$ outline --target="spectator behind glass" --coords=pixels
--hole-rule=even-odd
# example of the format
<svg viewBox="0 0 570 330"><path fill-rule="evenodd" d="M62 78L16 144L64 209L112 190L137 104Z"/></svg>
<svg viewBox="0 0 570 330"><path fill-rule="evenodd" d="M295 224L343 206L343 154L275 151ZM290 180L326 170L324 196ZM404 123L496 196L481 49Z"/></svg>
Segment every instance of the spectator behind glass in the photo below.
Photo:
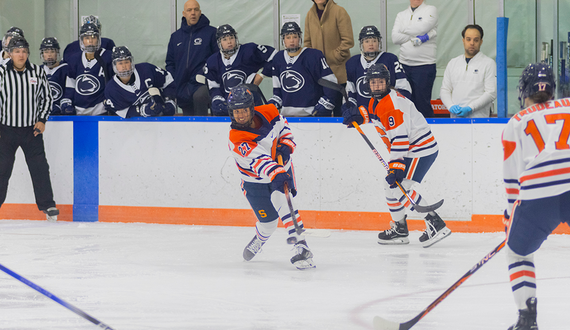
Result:
<svg viewBox="0 0 570 330"><path fill-rule="evenodd" d="M199 82L195 79L197 74L203 75L203 69L207 59L213 54L219 51L216 39L216 28L210 25L209 19L201 13L200 6L196 0L188 0L184 6L183 16L180 29L176 31L172 34L168 45L168 49L166 59L166 68L173 76L176 86L176 102L186 116L195 115L208 115L208 105L210 100L208 88L204 83L206 81Z"/></svg>
<svg viewBox="0 0 570 330"><path fill-rule="evenodd" d="M105 106L107 110L124 118L158 116L162 115L167 116L173 116L176 110L176 106L173 100L175 96L175 91L173 79L170 73L149 63L140 63L135 65L132 54L126 46L119 46L114 48L112 55L113 70L115 74L108 83L105 89Z"/></svg>
<svg viewBox="0 0 570 330"><path fill-rule="evenodd" d="M461 33L465 50L464 54L450 60L445 71L440 92L440 98L449 111L452 118L457 117L477 118L478 117L490 117L493 103L496 98L496 62L479 51L483 40L483 29L478 25L467 25Z"/></svg>
<svg viewBox="0 0 570 330"><path fill-rule="evenodd" d="M40 66L45 72L50 85L52 97L52 108L51 115L60 115L61 113L60 103L65 89L68 72L68 64L60 61L60 47L59 43L55 37L47 37L42 40L40 47L40 57L43 64Z"/></svg>
<svg viewBox="0 0 570 330"><path fill-rule="evenodd" d="M76 40L68 44L64 50L63 55L63 60L68 60L72 55L77 53L81 53L82 50L80 46L80 41ZM100 33L102 33L102 25L98 18L93 15L91 15L83 19L82 26L87 23L92 23L96 25ZM113 40L108 38L101 37L101 47L111 52L115 44Z"/></svg>
<svg viewBox="0 0 570 330"><path fill-rule="evenodd" d="M216 37L220 51L210 56L204 68L204 73L207 79L212 104L211 109L212 115L219 116L229 116L226 100L231 89L236 86L242 84L250 84L259 85L266 76L272 77L272 60L277 52L273 47L265 45L260 45L253 43L239 44L238 34L232 26L227 23L218 27ZM263 102L258 95L256 104L261 105ZM264 69L260 74L256 73L261 69Z"/></svg>
<svg viewBox="0 0 570 330"><path fill-rule="evenodd" d="M400 46L400 50L399 59L402 64L412 88L412 99L417 109L426 117L433 117L433 110L431 106L431 95L436 75L436 31L438 22L437 9L433 6L424 4L424 0L410 0L410 6L405 10L397 14L392 32L392 39L393 43Z"/></svg>
<svg viewBox="0 0 570 330"><path fill-rule="evenodd" d="M332 0L313 0L314 4L306 15L305 24L305 35L304 46L320 50L324 55L329 66L338 80L338 83L346 86L347 79L346 64L350 57L350 50L354 45L352 25L350 17L344 8L338 5ZM342 116L341 110L342 100L341 94L337 93L332 101L334 105L334 116L338 117Z"/></svg>

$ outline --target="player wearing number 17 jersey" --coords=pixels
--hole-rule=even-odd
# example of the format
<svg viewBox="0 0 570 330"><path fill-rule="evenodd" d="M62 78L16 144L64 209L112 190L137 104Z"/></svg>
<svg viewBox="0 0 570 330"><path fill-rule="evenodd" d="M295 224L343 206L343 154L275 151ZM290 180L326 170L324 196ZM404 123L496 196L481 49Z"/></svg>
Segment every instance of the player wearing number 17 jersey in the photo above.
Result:
<svg viewBox="0 0 570 330"><path fill-rule="evenodd" d="M505 213L505 223L507 227L507 254L510 283L519 312L519 320L508 330L526 330L537 329L536 319L537 313L536 284L534 254L554 229L562 222L568 223L570 216L570 99L552 100L555 88L554 76L551 68L542 62L528 65L524 70L519 82L519 98L522 110L511 118L502 135L504 151L503 174L508 200L508 207Z"/></svg>
<svg viewBox="0 0 570 330"><path fill-rule="evenodd" d="M299 269L313 268L312 253L308 247L304 235L296 233L287 200L285 195L287 186L294 198L296 191L291 156L295 149L296 145L293 140L293 136L286 119L281 116L277 108L271 104L254 107L254 98L252 93L244 84L237 86L232 89L227 100L230 118L232 123L229 135L229 150L235 161L242 178L242 190L250 204L257 218L256 229L256 234L243 251L243 256L246 261L251 260L260 250L276 229L280 217L289 234L287 242L295 245L296 254L291 258L291 263ZM303 225L297 210L294 211L298 224L302 229ZM282 156L282 162L278 161L278 156Z"/></svg>

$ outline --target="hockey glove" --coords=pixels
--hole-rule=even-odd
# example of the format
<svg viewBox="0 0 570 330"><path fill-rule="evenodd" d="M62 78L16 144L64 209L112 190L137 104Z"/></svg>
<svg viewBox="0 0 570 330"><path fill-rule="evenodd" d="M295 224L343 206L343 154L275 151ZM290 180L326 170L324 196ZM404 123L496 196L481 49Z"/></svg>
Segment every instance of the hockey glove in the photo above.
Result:
<svg viewBox="0 0 570 330"><path fill-rule="evenodd" d="M74 115L76 114L76 110L74 106L73 105L69 103L64 103L66 104L61 104L61 114L64 115Z"/></svg>
<svg viewBox="0 0 570 330"><path fill-rule="evenodd" d="M324 96L319 99L317 104L316 104L312 113L312 116L319 117L331 117L332 113L333 108L334 110L334 104L326 97Z"/></svg>
<svg viewBox="0 0 570 330"><path fill-rule="evenodd" d="M390 186L390 188L394 188L397 186L396 182L401 183L405 176L405 171L406 167L405 163L401 160L394 160L389 162L389 171L387 177L386 175L386 180L387 182Z"/></svg>
<svg viewBox="0 0 570 330"><path fill-rule="evenodd" d="M290 144L294 143L289 140L285 139L284 139L279 143L277 144L276 149L276 154L282 156L283 164L285 164L290 160L290 156L293 151L293 148L288 144Z"/></svg>
<svg viewBox="0 0 570 330"><path fill-rule="evenodd" d="M461 109L460 107L458 114L457 112L457 116L461 117L465 117L469 116L472 112L472 108L470 107L462 107Z"/></svg>
<svg viewBox="0 0 570 330"><path fill-rule="evenodd" d="M272 191L279 191L283 193L285 193L285 189L284 187L286 183L288 185L287 186L293 197L295 197L297 193L295 188L294 190L294 185L292 177L286 172L283 172L278 174L272 179L271 186Z"/></svg>
<svg viewBox="0 0 570 330"><path fill-rule="evenodd" d="M502 220L503 223L505 227L505 233L507 233L508 229L508 228L510 225L510 217L507 211L508 210L504 210L504 216Z"/></svg>
<svg viewBox="0 0 570 330"><path fill-rule="evenodd" d="M359 126L363 124L368 123L368 114L367 110L363 107L357 108L357 106L351 102L345 102L342 106L343 123L349 127L353 127L352 122L356 122Z"/></svg>
<svg viewBox="0 0 570 330"><path fill-rule="evenodd" d="M212 115L217 116L229 116L229 114L227 106L227 102L221 98L215 98L212 100L211 107Z"/></svg>
<svg viewBox="0 0 570 330"><path fill-rule="evenodd" d="M454 105L449 108L449 112L457 115L459 112L461 108L459 105Z"/></svg>

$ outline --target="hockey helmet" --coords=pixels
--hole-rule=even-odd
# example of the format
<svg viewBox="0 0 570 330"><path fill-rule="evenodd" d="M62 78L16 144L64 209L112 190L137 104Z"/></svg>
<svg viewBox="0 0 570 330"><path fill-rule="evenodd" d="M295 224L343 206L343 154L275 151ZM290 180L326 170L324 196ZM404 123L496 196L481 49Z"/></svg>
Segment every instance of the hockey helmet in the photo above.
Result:
<svg viewBox="0 0 570 330"><path fill-rule="evenodd" d="M295 22L287 22L282 26L280 35L281 35L282 42L285 47L285 50L290 53L293 53L301 49L302 41L302 33L301 29L297 23ZM296 34L299 38L299 42L297 46L291 47L287 47L285 44L285 37L290 34Z"/></svg>
<svg viewBox="0 0 570 330"><path fill-rule="evenodd" d="M225 24L218 27L216 33L216 37L219 49L225 55L231 56L232 55L236 53L239 47L239 43L237 35L237 33L234 28L230 25L229 24ZM228 37L226 36L233 36L235 39L235 44L233 48L229 49L224 49L221 44L221 40L225 37Z"/></svg>
<svg viewBox="0 0 570 330"><path fill-rule="evenodd" d="M8 44L7 49L9 53L12 53L14 49L19 48L25 48L29 55L29 44L25 38L22 36L18 35L11 38Z"/></svg>
<svg viewBox="0 0 570 330"><path fill-rule="evenodd" d="M47 37L43 38L40 46L40 57L44 65L51 67L61 59L59 57L60 53L60 46L58 40L54 37ZM48 50L55 50L55 56L47 58L44 56L44 52Z"/></svg>
<svg viewBox="0 0 570 330"><path fill-rule="evenodd" d="M364 26L361 30L359 34L359 40L361 53L368 58L375 58L380 53L381 41L382 39L381 34L377 27L373 25L368 26ZM370 38L374 38L377 39L379 44L377 49L373 51L368 51L368 52L363 49L363 41Z"/></svg>
<svg viewBox="0 0 570 330"><path fill-rule="evenodd" d="M122 78L126 78L131 76L134 71L134 59L129 49L125 46L117 46L113 48L112 55L112 62L113 70L118 77ZM117 62L124 60L130 60L130 65L129 69L124 70L120 71L117 66Z"/></svg>
<svg viewBox="0 0 570 330"><path fill-rule="evenodd" d="M521 109L525 109L525 99L533 96L538 93L543 93L549 99L553 98L556 85L554 75L552 69L548 64L542 63L531 63L524 69L520 78L518 88L519 94L519 98Z"/></svg>
<svg viewBox="0 0 570 330"><path fill-rule="evenodd" d="M254 103L254 97L252 93L249 89L245 84L239 84L231 89L227 100L229 116L230 116L232 123L232 127L239 129L250 128L253 121ZM245 120L241 120L238 122L235 117L234 110L239 109L246 111L247 116Z"/></svg>
<svg viewBox="0 0 570 330"><path fill-rule="evenodd" d="M379 100L383 98L390 93L390 73L384 64L379 63L375 63L367 69L366 74L365 83L369 90L371 94L375 99ZM384 88L376 89L372 89L372 79L384 79L385 83Z"/></svg>
<svg viewBox="0 0 570 330"><path fill-rule="evenodd" d="M11 38L15 36L20 36L24 37L24 34L22 29L13 26L6 32L2 40L2 46L5 50L6 49L8 48L8 44Z"/></svg>
<svg viewBox="0 0 570 330"><path fill-rule="evenodd" d="M81 50L89 53L93 53L99 50L101 45L100 31L96 24L92 23L86 23L81 27L79 37ZM96 37L97 41L92 44L86 45L85 44L83 39L87 37Z"/></svg>
<svg viewBox="0 0 570 330"><path fill-rule="evenodd" d="M96 25L100 32L102 28L102 26L99 20L96 16L92 15L89 15L83 19L83 24L90 23L92 23Z"/></svg>

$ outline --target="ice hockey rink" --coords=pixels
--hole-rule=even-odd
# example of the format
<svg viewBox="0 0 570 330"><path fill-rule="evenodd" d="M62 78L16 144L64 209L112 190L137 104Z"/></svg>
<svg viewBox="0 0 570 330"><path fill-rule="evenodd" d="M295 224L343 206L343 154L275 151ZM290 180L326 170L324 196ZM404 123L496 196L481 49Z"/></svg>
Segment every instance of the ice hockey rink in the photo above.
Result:
<svg viewBox="0 0 570 330"><path fill-rule="evenodd" d="M410 232L411 244L404 246L381 246L376 243L376 231L333 231L329 238L307 237L317 268L303 271L296 270L289 261L293 253L285 241L286 232L280 227L252 262L242 261L242 250L254 234L254 228L206 226L28 221L2 220L0 224L0 264L117 330L140 329L253 329L372 329L372 319L376 315L398 322L408 321L425 308L504 239L503 233L475 234L455 233L440 243L424 250L418 241L420 231ZM508 281L506 252L504 249L412 328L425 330L466 329L507 329L516 319L517 313ZM95 325L6 274L0 271L0 329L96 329ZM570 238L566 235L551 235L536 256L538 291L538 322L541 330L568 329L568 306L570 267Z"/></svg>

